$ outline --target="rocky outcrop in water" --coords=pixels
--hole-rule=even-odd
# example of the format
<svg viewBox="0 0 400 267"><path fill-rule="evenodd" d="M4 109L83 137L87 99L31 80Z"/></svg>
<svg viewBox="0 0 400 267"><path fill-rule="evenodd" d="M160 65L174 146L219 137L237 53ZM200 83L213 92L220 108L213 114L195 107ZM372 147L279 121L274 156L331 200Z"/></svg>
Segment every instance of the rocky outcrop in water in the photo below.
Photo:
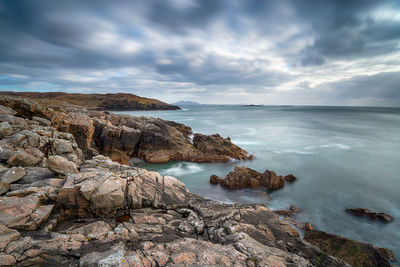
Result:
<svg viewBox="0 0 400 267"><path fill-rule="evenodd" d="M71 108L64 105L56 106L47 105L30 100L7 96L0 96L0 104L12 108L17 116L34 121L40 125L47 125L47 123L38 119L39 118L50 122L58 131L71 133L79 147L88 158L100 153L109 156L115 161L127 164L130 158L136 157L151 163L163 163L175 160L181 160L195 162L225 162L235 159L251 159L255 156L250 155L244 150L232 143L229 138L225 139L216 134L210 136L195 134L193 140L191 138L192 132L191 128L179 123L148 117L134 117L129 115L113 114L95 111L88 111L81 108ZM8 130L4 130L4 134L8 134Z"/></svg>
<svg viewBox="0 0 400 267"><path fill-rule="evenodd" d="M366 208L353 208L351 209L346 209L346 213L347 212L355 216L361 217L365 217L370 219L387 223L389 223L393 221L393 217L391 215L384 213L379 213L373 212Z"/></svg>
<svg viewBox="0 0 400 267"><path fill-rule="evenodd" d="M335 257L344 261L355 267L372 266L378 266L387 267L391 266L390 261L395 259L393 252L388 249L374 247L369 244L365 244L336 235L330 234L316 230L307 230L303 239L318 247L325 253L335 256Z"/></svg>
<svg viewBox="0 0 400 267"><path fill-rule="evenodd" d="M213 175L210 178L210 184L219 184L224 187L231 189L235 189L258 188L264 187L270 190L275 190L283 187L286 181L293 181L297 178L292 174L284 177L277 175L274 171L267 170L263 173L260 173L252 169L245 167L241 167L235 166L234 170L226 175L224 179L220 177Z"/></svg>

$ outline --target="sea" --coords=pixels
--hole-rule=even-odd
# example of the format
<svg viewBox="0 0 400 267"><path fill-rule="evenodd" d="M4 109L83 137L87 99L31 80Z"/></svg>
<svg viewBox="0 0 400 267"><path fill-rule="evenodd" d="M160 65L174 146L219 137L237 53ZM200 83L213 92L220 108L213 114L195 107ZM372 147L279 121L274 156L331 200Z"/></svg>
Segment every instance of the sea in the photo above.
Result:
<svg viewBox="0 0 400 267"><path fill-rule="evenodd" d="M400 260L400 107L347 107L325 106L271 106L231 105L195 105L184 106L181 110L167 111L140 111L118 112L138 116L149 116L179 122L191 127L194 133L212 134L217 133L224 137L230 137L233 142L257 157L253 161L233 161L226 163L204 163L172 162L165 164L148 164L138 161L134 161L138 166L175 177L184 183L190 191L204 197L227 203L261 203L272 209L287 209L292 204L304 211L295 218L300 221L312 223L317 229L381 247L391 248ZM230 190L209 183L209 177L213 174L223 177L236 166L245 166L261 172L270 169L281 175L293 174L299 179L293 183L287 183L283 189L269 192L264 189L250 190ZM354 216L345 212L345 208L361 208L388 213L394 217L394 221L388 224Z"/></svg>

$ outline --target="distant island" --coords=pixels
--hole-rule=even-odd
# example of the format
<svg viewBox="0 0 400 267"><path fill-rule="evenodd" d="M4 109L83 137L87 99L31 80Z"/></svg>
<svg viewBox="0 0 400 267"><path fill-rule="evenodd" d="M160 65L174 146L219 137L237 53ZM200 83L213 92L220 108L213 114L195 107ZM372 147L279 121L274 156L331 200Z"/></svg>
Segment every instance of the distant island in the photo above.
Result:
<svg viewBox="0 0 400 267"><path fill-rule="evenodd" d="M179 106L192 105L201 105L201 104L196 102L190 101L179 101L175 103L172 104L175 105Z"/></svg>
<svg viewBox="0 0 400 267"><path fill-rule="evenodd" d="M0 95L17 96L27 98L44 103L56 105L58 104L63 105L68 104L86 107L87 109L98 110L123 111L126 110L179 110L180 108L175 105L171 105L167 103L154 99L142 97L132 94L125 93L91 94L66 93L62 92L42 92L44 93L36 92L0 92Z"/></svg>

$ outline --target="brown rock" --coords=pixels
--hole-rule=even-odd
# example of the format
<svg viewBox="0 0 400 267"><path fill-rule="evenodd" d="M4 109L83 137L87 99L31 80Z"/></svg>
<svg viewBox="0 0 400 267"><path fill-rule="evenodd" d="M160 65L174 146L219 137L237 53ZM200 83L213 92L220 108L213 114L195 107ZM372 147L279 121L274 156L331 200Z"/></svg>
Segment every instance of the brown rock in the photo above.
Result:
<svg viewBox="0 0 400 267"><path fill-rule="evenodd" d="M5 121L0 123L0 138L3 138L12 134L13 134L13 129L9 123L10 122Z"/></svg>
<svg viewBox="0 0 400 267"><path fill-rule="evenodd" d="M296 176L292 175L294 174L290 174L288 175L287 175L284 177L285 181L290 182L295 182L293 181L297 180Z"/></svg>
<svg viewBox="0 0 400 267"><path fill-rule="evenodd" d="M314 226L309 222L306 222L304 226L305 230L307 231L311 231L315 230Z"/></svg>
<svg viewBox="0 0 400 267"><path fill-rule="evenodd" d="M220 177L216 175L211 175L210 178L210 183L213 184L221 184L219 183L223 182L223 178Z"/></svg>
<svg viewBox="0 0 400 267"><path fill-rule="evenodd" d="M293 205L292 205L288 208L295 213L300 213L303 211L301 209Z"/></svg>
<svg viewBox="0 0 400 267"><path fill-rule="evenodd" d="M338 258L348 263L352 266L358 267L371 266L385 266L389 267L391 266L389 262L388 253L382 253L376 248L369 244L366 244L348 239L343 237L315 230L310 230L305 233L304 240L320 248L324 252L328 254Z"/></svg>
<svg viewBox="0 0 400 267"><path fill-rule="evenodd" d="M51 126L51 122L49 120L42 118L34 116L32 117L32 121L35 121L39 123L39 125L44 126Z"/></svg>
<svg viewBox="0 0 400 267"><path fill-rule="evenodd" d="M40 202L40 198L34 195L30 195L25 197L20 198L16 197L0 197L0 222L10 228L20 229L27 230L33 230L37 229L42 222L47 219L51 212L53 205L48 205L42 206Z"/></svg>
<svg viewBox="0 0 400 267"><path fill-rule="evenodd" d="M10 185L9 183L1 182L0 183L0 195L4 194L5 193L10 189Z"/></svg>
<svg viewBox="0 0 400 267"><path fill-rule="evenodd" d="M0 251L2 251L10 242L15 240L19 238L20 237L20 233L17 231L16 230L7 228L5 225L1 224L0 225Z"/></svg>
<svg viewBox="0 0 400 267"><path fill-rule="evenodd" d="M384 213L379 213L373 212L366 208L355 208L353 209L346 209L346 213L347 212L353 215L361 217L366 217L375 220L387 223L389 223L393 221L393 217L388 214Z"/></svg>
<svg viewBox="0 0 400 267"><path fill-rule="evenodd" d="M40 162L41 158L37 158L37 157L31 155L24 151L17 151L13 152L8 160L8 164L12 166L23 166L21 167L33 166Z"/></svg>
<svg viewBox="0 0 400 267"><path fill-rule="evenodd" d="M75 163L70 161L63 157L59 156L50 156L47 161L47 165L49 169L55 173L60 174L66 175L70 173L78 173L78 171L77 167Z"/></svg>
<svg viewBox="0 0 400 267"><path fill-rule="evenodd" d="M1 182L7 183L9 184L17 181L24 177L26 175L26 171L23 168L19 167L13 167L9 169L4 173L3 173L0 179Z"/></svg>
<svg viewBox="0 0 400 267"><path fill-rule="evenodd" d="M263 186L265 186L270 190L275 190L283 187L284 185L285 180L282 176L278 176L275 172L268 170L266 170L262 175L261 179Z"/></svg>

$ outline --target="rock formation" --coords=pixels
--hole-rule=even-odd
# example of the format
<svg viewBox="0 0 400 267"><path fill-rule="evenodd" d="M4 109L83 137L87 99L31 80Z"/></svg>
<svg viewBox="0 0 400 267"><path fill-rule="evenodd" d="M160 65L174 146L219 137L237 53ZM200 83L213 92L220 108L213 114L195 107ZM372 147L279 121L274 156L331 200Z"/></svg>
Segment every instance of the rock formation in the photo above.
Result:
<svg viewBox="0 0 400 267"><path fill-rule="evenodd" d="M387 249L374 247L370 244L366 244L355 241L339 236L316 230L307 230L303 239L320 248L325 253L335 256L335 257L344 261L355 267L374 266L391 267L390 261L395 259L393 252Z"/></svg>
<svg viewBox="0 0 400 267"><path fill-rule="evenodd" d="M366 208L354 208L350 209L346 209L346 213L347 212L353 215L361 217L366 217L370 219L379 221L387 223L389 223L393 221L393 217L388 214L384 213L379 213L373 212Z"/></svg>
<svg viewBox="0 0 400 267"><path fill-rule="evenodd" d="M213 174L210 178L210 184L219 184L224 187L231 189L259 188L264 187L270 190L275 190L283 187L286 181L293 181L297 178L292 174L285 176L278 176L274 171L267 170L263 173L260 173L252 169L245 167L241 167L235 166L234 171L228 173L224 179Z"/></svg>
<svg viewBox="0 0 400 267"><path fill-rule="evenodd" d="M0 194L0 266L169 266L173 265L244 266L350 266L344 262L323 252L318 248L302 240L298 232L289 222L283 221L272 211L262 205L224 204L202 198L189 192L183 183L172 177L114 162L111 158L100 155L85 160L73 134L62 132L39 121L15 117L18 113L0 105L0 122L7 121L12 129L0 141L0 179L4 186ZM8 161L17 150L40 159L38 163L23 160L14 166ZM377 251L386 257L391 257L390 251L381 249ZM382 255L378 263L386 264ZM377 252L369 249L368 254ZM354 258L346 258L349 263ZM54 125L54 118L49 120Z"/></svg>
<svg viewBox="0 0 400 267"><path fill-rule="evenodd" d="M127 164L130 158L137 157L151 163L163 163L175 160L181 160L195 162L227 162L233 159L251 159L255 156L250 155L244 150L232 143L229 138L224 139L217 134L209 136L199 134L195 134L193 140L191 138L192 132L191 128L176 122L147 117L134 117L129 115L113 114L96 111L90 111L80 108L71 108L64 105L54 106L12 96L0 96L0 104L15 110L16 117L10 114L11 110L5 111L5 116L19 120L23 118L31 120L43 127L48 126L47 120L60 132L67 132L72 134L77 144L87 158L100 154L111 157L115 161ZM3 134L10 135L10 130L5 130ZM5 119L6 124L10 122ZM8 125L4 126L9 129Z"/></svg>

